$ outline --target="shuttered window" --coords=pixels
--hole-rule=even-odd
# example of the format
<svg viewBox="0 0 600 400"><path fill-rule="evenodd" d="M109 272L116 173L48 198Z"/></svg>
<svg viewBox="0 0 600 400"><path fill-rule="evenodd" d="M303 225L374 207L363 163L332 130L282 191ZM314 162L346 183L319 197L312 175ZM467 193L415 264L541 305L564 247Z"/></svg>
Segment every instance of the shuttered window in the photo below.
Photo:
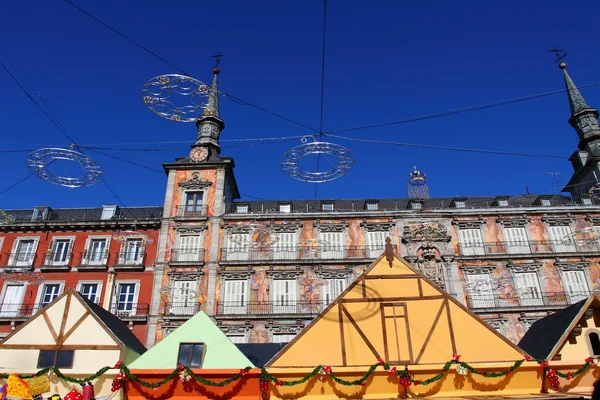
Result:
<svg viewBox="0 0 600 400"><path fill-rule="evenodd" d="M576 251L574 244L568 244L567 239L571 233L571 228L568 226L548 226L548 231L552 244L553 248L555 252L572 252Z"/></svg>
<svg viewBox="0 0 600 400"><path fill-rule="evenodd" d="M182 262L180 261L195 262L200 261L201 235L184 235L179 237L179 247L174 255L176 255L174 261Z"/></svg>
<svg viewBox="0 0 600 400"><path fill-rule="evenodd" d="M543 305L542 295L537 274L534 272L522 272L520 273L515 273L514 279L520 304L524 306Z"/></svg>
<svg viewBox="0 0 600 400"><path fill-rule="evenodd" d="M484 255L485 251L483 242L482 233L480 229L459 229L459 239L461 246L461 254L466 256L475 255Z"/></svg>
<svg viewBox="0 0 600 400"><path fill-rule="evenodd" d="M338 297L346 288L346 283L345 279L338 278L336 279L325 279L324 281L326 284L321 287L322 293L322 298L326 304L330 303Z"/></svg>
<svg viewBox="0 0 600 400"><path fill-rule="evenodd" d="M328 259L345 258L345 252L346 248L345 243L345 232L320 232L319 235L321 251L321 258Z"/></svg>
<svg viewBox="0 0 600 400"><path fill-rule="evenodd" d="M273 338L272 342L275 343L288 343L297 335L293 334L273 334Z"/></svg>
<svg viewBox="0 0 600 400"><path fill-rule="evenodd" d="M197 281L193 280L178 280L173 282L173 288L171 301L169 304L169 312L173 315L195 315L195 308L198 302L196 295Z"/></svg>
<svg viewBox="0 0 600 400"><path fill-rule="evenodd" d="M513 227L509 228L504 228L504 236L507 252L511 254L530 253L530 249L526 231L526 229L522 227Z"/></svg>
<svg viewBox="0 0 600 400"><path fill-rule="evenodd" d="M225 280L223 284L222 309L224 314L247 314L247 294L248 284L247 280Z"/></svg>
<svg viewBox="0 0 600 400"><path fill-rule="evenodd" d="M369 258L377 258L382 255L385 249L385 239L389 236L388 232L384 231L366 231L367 245L367 254Z"/></svg>
<svg viewBox="0 0 600 400"><path fill-rule="evenodd" d="M587 298L590 294L586 276L584 271L562 271L563 285L571 303L574 303L583 299Z"/></svg>
<svg viewBox="0 0 600 400"><path fill-rule="evenodd" d="M479 308L494 307L494 292L492 283L489 274L485 273L481 274L467 274L468 291L471 308Z"/></svg>
<svg viewBox="0 0 600 400"><path fill-rule="evenodd" d="M238 260L241 261L249 259L249 250L250 233L240 233L231 236L228 241L226 249L226 260L234 261Z"/></svg>
<svg viewBox="0 0 600 400"><path fill-rule="evenodd" d="M277 279L272 281L272 288L273 312L278 313L298 313L297 308L298 304L297 299L297 281L294 279Z"/></svg>
<svg viewBox="0 0 600 400"><path fill-rule="evenodd" d="M279 240L271 246L273 253L273 258L279 260L294 260L298 259L297 254L297 233L289 232L291 233L278 233Z"/></svg>

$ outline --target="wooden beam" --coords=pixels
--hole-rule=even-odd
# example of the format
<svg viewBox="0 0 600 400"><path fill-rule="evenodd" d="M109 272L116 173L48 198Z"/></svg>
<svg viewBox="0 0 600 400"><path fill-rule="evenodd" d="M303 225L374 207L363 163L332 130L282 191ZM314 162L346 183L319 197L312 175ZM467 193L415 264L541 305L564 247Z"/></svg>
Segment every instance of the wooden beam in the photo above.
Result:
<svg viewBox="0 0 600 400"><path fill-rule="evenodd" d="M31 345L23 344L3 344L1 348L4 349L12 349L35 350L121 350L121 347L117 345L65 345L61 346L55 345L43 345L29 344Z"/></svg>
<svg viewBox="0 0 600 400"><path fill-rule="evenodd" d="M347 365L346 355L345 342L345 337L344 333L342 309L343 305L339 303L338 308L338 315L340 331L340 338L342 357L342 365L345 366Z"/></svg>
<svg viewBox="0 0 600 400"><path fill-rule="evenodd" d="M59 333L58 338L58 342L62 343L62 338L64 334L65 329L69 310L70 306L72 295L68 295L66 298L65 306L62 317L60 330Z"/></svg>
<svg viewBox="0 0 600 400"><path fill-rule="evenodd" d="M445 306L445 302L442 302L434 320L433 324L417 357L414 364L418 364L431 338L440 318L443 310Z"/></svg>
<svg viewBox="0 0 600 400"><path fill-rule="evenodd" d="M342 308L342 310L350 322L357 331L363 340L367 345L371 351L372 351L376 358L380 358L380 355L369 341L365 334L362 331L348 311L344 308Z"/></svg>
<svg viewBox="0 0 600 400"><path fill-rule="evenodd" d="M54 340L57 342L58 337L57 333L54 328L48 316L45 311L43 313L42 311L42 316L48 326L49 329Z"/></svg>
<svg viewBox="0 0 600 400"><path fill-rule="evenodd" d="M392 297L370 298L365 299L359 298L353 298L345 299L343 298L339 300L342 303L366 303L373 302L371 303L386 302L392 302L397 301L402 302L420 300L445 300L445 296L440 295L422 296L418 296L412 297Z"/></svg>
<svg viewBox="0 0 600 400"><path fill-rule="evenodd" d="M83 322L90 314L90 312L86 311L81 318L77 321L76 320L75 324L63 335L62 340L60 343L62 345L71 335Z"/></svg>
<svg viewBox="0 0 600 400"><path fill-rule="evenodd" d="M446 308L449 328L450 336L452 348L453 353L456 354L457 352L455 337L453 329L453 325L450 311L448 298L446 298L444 302Z"/></svg>
<svg viewBox="0 0 600 400"><path fill-rule="evenodd" d="M420 279L419 275L414 274L416 275L365 275L364 279Z"/></svg>

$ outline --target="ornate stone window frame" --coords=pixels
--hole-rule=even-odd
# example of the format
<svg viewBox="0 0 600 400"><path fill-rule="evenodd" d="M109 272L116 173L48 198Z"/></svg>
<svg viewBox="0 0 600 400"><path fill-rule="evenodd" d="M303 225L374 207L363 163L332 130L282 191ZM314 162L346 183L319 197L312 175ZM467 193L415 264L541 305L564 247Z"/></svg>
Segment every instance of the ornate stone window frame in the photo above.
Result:
<svg viewBox="0 0 600 400"><path fill-rule="evenodd" d="M388 232L388 233L392 231L396 224L395 220L393 218L389 218L387 222L371 222L364 220L359 224L365 232Z"/></svg>
<svg viewBox="0 0 600 400"><path fill-rule="evenodd" d="M479 215L476 220L470 219L458 219L454 218L451 223L451 225L455 226L455 230L462 229L481 229L486 224L486 220L484 220L482 215Z"/></svg>
<svg viewBox="0 0 600 400"><path fill-rule="evenodd" d="M222 320L217 319L216 324L221 330L224 334L242 334L247 337L248 332L253 328L253 324L249 320L245 320L242 324L223 325Z"/></svg>
<svg viewBox="0 0 600 400"><path fill-rule="evenodd" d="M268 227L272 232L279 233L298 233L302 228L302 223L297 219L292 222L283 221L286 223L275 224L275 220L270 220Z"/></svg>
<svg viewBox="0 0 600 400"><path fill-rule="evenodd" d="M269 320L265 326L268 331L270 336L277 334L298 334L305 326L302 320L297 320L291 324L287 324L279 323L279 321Z"/></svg>
<svg viewBox="0 0 600 400"><path fill-rule="evenodd" d="M513 216L507 217L500 214L496 221L499 224L504 228L520 227L527 228L529 224L532 220L525 215L519 216Z"/></svg>
<svg viewBox="0 0 600 400"><path fill-rule="evenodd" d="M314 272L317 277L321 279L345 279L347 283L349 276L351 276L353 271L351 267L347 266L343 269L336 269L324 268L321 264L315 268Z"/></svg>
<svg viewBox="0 0 600 400"><path fill-rule="evenodd" d="M450 234L448 234L448 229L443 223L435 221L427 221L416 224L411 228L410 224L405 226L402 235L402 242L406 244L410 243L414 243L435 242L447 243L451 242L452 238ZM420 226L427 225L425 224L436 225L440 228L440 234L433 236L425 236L418 238L412 234L418 230Z"/></svg>
<svg viewBox="0 0 600 400"><path fill-rule="evenodd" d="M590 214L586 214L585 220L587 221L590 226L600 226L600 217L598 216L593 216Z"/></svg>
<svg viewBox="0 0 600 400"><path fill-rule="evenodd" d="M218 273L221 280L249 280L254 273L253 269L249 267L243 269L221 268Z"/></svg>
<svg viewBox="0 0 600 400"><path fill-rule="evenodd" d="M517 264L509 260L506 265L506 268L510 271L517 294L520 299L520 294L517 287L516 278L518 274L527 273L535 273L537 281L537 287L540 291L540 296L543 296L544 294L542 286L542 278L541 273L543 264L540 262Z"/></svg>
<svg viewBox="0 0 600 400"><path fill-rule="evenodd" d="M322 223L320 219L317 219L312 226L316 227L319 232L335 232L346 233L347 229L349 225L344 218L341 223Z"/></svg>
<svg viewBox="0 0 600 400"><path fill-rule="evenodd" d="M548 226L571 226L575 218L571 214L561 215L557 216L544 214L540 220Z"/></svg>
<svg viewBox="0 0 600 400"><path fill-rule="evenodd" d="M506 323L507 325L508 320L503 314L499 314L498 317L494 318L484 319L485 324L486 323L492 328L501 334L504 335L505 331Z"/></svg>
<svg viewBox="0 0 600 400"><path fill-rule="evenodd" d="M184 206L186 199L186 193L190 192L194 192L201 191L203 195L202 201L202 205L206 205L207 195L208 189L213 183L209 181L202 180L200 171L192 172L189 180L179 182L178 186L180 190L180 206Z"/></svg>
<svg viewBox="0 0 600 400"><path fill-rule="evenodd" d="M569 271L581 271L584 275L588 293L591 294L593 291L593 284L591 281L589 273L589 262L584 260L580 261L562 261L557 259L554 264L558 271L562 282L564 282L564 272ZM565 293L569 294L566 289L565 288Z"/></svg>
<svg viewBox="0 0 600 400"><path fill-rule="evenodd" d="M265 271L270 281L279 279L284 280L290 280L294 279L297 280L303 273L303 272L298 265L293 269L289 268L281 269L275 269L271 267Z"/></svg>

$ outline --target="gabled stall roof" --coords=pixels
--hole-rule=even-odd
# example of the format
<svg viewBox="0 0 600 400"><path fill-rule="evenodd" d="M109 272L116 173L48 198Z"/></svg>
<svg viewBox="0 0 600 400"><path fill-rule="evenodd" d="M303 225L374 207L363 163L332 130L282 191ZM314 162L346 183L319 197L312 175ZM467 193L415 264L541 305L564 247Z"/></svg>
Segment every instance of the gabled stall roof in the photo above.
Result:
<svg viewBox="0 0 600 400"><path fill-rule="evenodd" d="M515 361L523 358L524 352L494 330L451 296L442 290L398 255L387 254L385 259L380 257L310 324L306 327L279 353L266 364L271 367L312 367L322 364L337 366L370 366L380 357L390 364L435 364L448 362L454 353L461 354L463 360L469 362L492 362Z"/></svg>

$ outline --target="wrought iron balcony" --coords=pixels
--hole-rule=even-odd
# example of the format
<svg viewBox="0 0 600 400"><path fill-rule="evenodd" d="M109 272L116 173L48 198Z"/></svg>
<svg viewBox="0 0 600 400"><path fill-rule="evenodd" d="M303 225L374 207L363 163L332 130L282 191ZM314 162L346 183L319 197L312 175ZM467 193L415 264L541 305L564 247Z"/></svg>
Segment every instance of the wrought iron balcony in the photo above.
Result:
<svg viewBox="0 0 600 400"><path fill-rule="evenodd" d="M118 260L115 266L125 267L130 266L134 267L137 266L143 266L145 258L145 250L141 248L128 248L118 253Z"/></svg>
<svg viewBox="0 0 600 400"><path fill-rule="evenodd" d="M176 207L176 212L175 217L180 218L199 218L207 216L207 205L182 205Z"/></svg>
<svg viewBox="0 0 600 400"><path fill-rule="evenodd" d="M66 253L68 254L53 252L43 253L43 265L39 268L43 269L60 270L68 270L70 262L72 257L72 253Z"/></svg>
<svg viewBox="0 0 600 400"><path fill-rule="evenodd" d="M563 292L531 293L531 292L508 296L503 296L491 292L469 295L467 297L467 303L469 308L475 311L485 309L537 308L562 308L575 303L590 296L591 292L581 292L567 293Z"/></svg>
<svg viewBox="0 0 600 400"><path fill-rule="evenodd" d="M169 316L193 316L197 314L201 309L201 304L192 302L170 302L165 304L164 315Z"/></svg>
<svg viewBox="0 0 600 400"><path fill-rule="evenodd" d="M33 253L14 252L9 254L7 260L7 266L14 267L32 267L37 254Z"/></svg>
<svg viewBox="0 0 600 400"><path fill-rule="evenodd" d="M110 311L115 315L120 318L124 319L128 319L140 317L147 317L149 314L150 308L149 304L145 303L131 303L126 302L113 304L112 303Z"/></svg>
<svg viewBox="0 0 600 400"><path fill-rule="evenodd" d="M503 241L501 242L489 242L465 244L458 244L458 248L460 256L486 256L503 255L526 254L544 254L567 253L598 253L600 249L599 243L595 241L578 242L570 244L566 244L560 241Z"/></svg>
<svg viewBox="0 0 600 400"><path fill-rule="evenodd" d="M171 250L170 264L196 264L204 262L204 251L203 247L198 249L175 249Z"/></svg>
<svg viewBox="0 0 600 400"><path fill-rule="evenodd" d="M109 260L110 256L108 251L104 251L90 250L88 249L80 253L80 260L78 264L78 267L92 268L97 267L107 267Z"/></svg>
<svg viewBox="0 0 600 400"><path fill-rule="evenodd" d="M31 304L27 305L23 304L4 303L0 305L0 319L26 318L30 317L34 314L35 306Z"/></svg>
<svg viewBox="0 0 600 400"><path fill-rule="evenodd" d="M384 244L379 245L359 246L314 246L308 245L304 246L300 245L296 246L278 246L276 244L269 246L241 246L225 248L221 249L221 261L252 261L275 260L301 261L302 260L318 260L363 259L374 259L380 256L384 251Z"/></svg>
<svg viewBox="0 0 600 400"><path fill-rule="evenodd" d="M275 314L312 315L316 315L325 309L329 302L321 301L300 301L278 302L250 302L228 301L223 301L218 303L217 313L223 315L271 315Z"/></svg>

